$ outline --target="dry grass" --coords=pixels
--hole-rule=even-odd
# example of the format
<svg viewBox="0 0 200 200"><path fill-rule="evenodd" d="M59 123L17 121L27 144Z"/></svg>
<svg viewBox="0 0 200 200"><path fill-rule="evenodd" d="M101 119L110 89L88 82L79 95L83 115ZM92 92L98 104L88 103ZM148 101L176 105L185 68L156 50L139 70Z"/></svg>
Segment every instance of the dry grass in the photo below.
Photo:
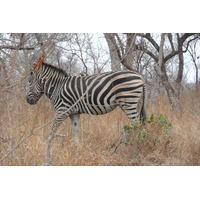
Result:
<svg viewBox="0 0 200 200"><path fill-rule="evenodd" d="M99 116L81 115L81 122L80 142L76 143L70 133L71 129L70 119L68 119L62 124L58 130L59 134L64 134L67 136L54 139L52 165L77 166L118 165L200 165L199 157L200 155L200 126L199 122L200 110L200 105L199 100L200 94L194 93L181 95L182 114L173 113L170 108L166 96L162 95L157 99L157 103L152 104L149 102L147 108L148 118L153 113L161 113L165 115L169 121L171 121L174 127L169 136L162 134L160 128L148 128L150 136L148 140L140 140L136 133L131 136L127 145L123 143L122 127L131 123L121 110L117 109L108 114ZM0 139L0 159L3 157L24 138L34 130L53 119L54 113L53 109L47 99L43 97L36 106L27 105L23 94L19 95L14 95L13 99L11 94L5 94L0 96L1 100L0 105L0 136L6 140ZM45 162L46 146L46 141L51 127L51 123L33 134L22 143L9 155L0 163L0 165L25 166L29 165L34 166L41 165ZM155 141L155 137L160 139Z"/></svg>

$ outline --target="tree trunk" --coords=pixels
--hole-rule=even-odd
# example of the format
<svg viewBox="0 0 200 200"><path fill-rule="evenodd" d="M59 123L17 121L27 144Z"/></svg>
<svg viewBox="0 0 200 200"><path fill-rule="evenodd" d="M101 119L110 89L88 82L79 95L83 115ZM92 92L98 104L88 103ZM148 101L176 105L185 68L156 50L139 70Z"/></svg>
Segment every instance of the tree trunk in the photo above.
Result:
<svg viewBox="0 0 200 200"><path fill-rule="evenodd" d="M127 34L127 39L125 53L125 54L121 56L123 56L122 63L124 66L130 70L133 70L133 65L134 57L136 56L136 52L134 52L135 41L136 39L136 34L134 33L127 33L126 36Z"/></svg>
<svg viewBox="0 0 200 200"><path fill-rule="evenodd" d="M166 90L170 104L172 105L173 109L176 108L180 108L180 104L178 100L178 97L174 89L170 83L166 72L166 69L163 56L164 56L163 52L163 48L165 39L165 33L162 33L161 36L161 40L159 50L158 68L155 68L156 71L158 76L160 77L162 83Z"/></svg>
<svg viewBox="0 0 200 200"><path fill-rule="evenodd" d="M195 63L196 73L196 90L200 89L199 88L199 74L198 76L200 64L199 59L199 57L197 57L198 61L198 66L195 62L194 65Z"/></svg>
<svg viewBox="0 0 200 200"><path fill-rule="evenodd" d="M178 42L178 47L179 55L178 53L179 61L179 65L178 72L176 80L176 88L178 97L179 99L181 88L181 84L183 76L183 72L184 60L183 54L182 43L180 42ZM178 38L178 41L180 41L179 39L179 35L177 34Z"/></svg>
<svg viewBox="0 0 200 200"><path fill-rule="evenodd" d="M113 33L104 33L104 35L105 37L109 48L111 61L111 67L112 71L122 70L121 69L121 63L120 59L118 55L118 49L114 36L116 35Z"/></svg>

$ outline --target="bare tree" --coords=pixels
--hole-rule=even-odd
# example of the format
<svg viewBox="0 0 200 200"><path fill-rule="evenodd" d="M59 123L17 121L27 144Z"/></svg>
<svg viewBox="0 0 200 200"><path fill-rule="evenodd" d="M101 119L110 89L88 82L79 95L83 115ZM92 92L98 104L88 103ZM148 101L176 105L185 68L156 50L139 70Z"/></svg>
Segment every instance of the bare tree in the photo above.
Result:
<svg viewBox="0 0 200 200"><path fill-rule="evenodd" d="M183 53L187 52L190 43L198 38L197 34L191 33L178 34L174 35L170 34L161 34L160 44L160 46L156 40L154 40L150 33L145 33L147 34L136 34L141 37L145 39L154 47L154 51L150 51L147 46L147 48L143 48L144 53L148 54L154 61L156 63L155 71L156 69L157 74L160 78L164 87L165 87L167 94L168 94L169 102L176 107L179 103L178 102L179 94L180 96L181 83L183 76L183 70L184 64ZM166 67L169 60L173 58L174 56L178 56L179 60L178 71L176 78L176 87L173 87L169 80ZM166 52L165 53L164 44L166 38L168 38L170 46L170 51ZM186 46L184 50L183 51L183 47L184 43ZM176 43L172 41L175 40L176 38Z"/></svg>
<svg viewBox="0 0 200 200"><path fill-rule="evenodd" d="M199 41L200 40L196 40L190 44L188 50L188 52L194 65L196 73L195 71L195 82L196 90L200 89L199 88L199 68L198 64L200 59L200 55L196 53L198 52L197 49L197 45Z"/></svg>

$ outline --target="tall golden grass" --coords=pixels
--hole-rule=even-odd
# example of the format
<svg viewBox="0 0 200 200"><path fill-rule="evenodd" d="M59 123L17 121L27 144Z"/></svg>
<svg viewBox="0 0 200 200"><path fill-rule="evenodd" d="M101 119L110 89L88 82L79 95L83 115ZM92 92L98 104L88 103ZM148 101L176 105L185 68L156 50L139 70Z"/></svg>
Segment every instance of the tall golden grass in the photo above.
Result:
<svg viewBox="0 0 200 200"><path fill-rule="evenodd" d="M199 121L200 111L200 94L196 92L183 93L180 98L180 102L182 106L182 111L178 113L172 111L165 94L160 95L153 104L149 99L147 106L147 114L149 118L152 113L161 113L172 123L173 127L169 136L161 135L159 128L149 130L150 139L141 141L136 133L127 144L124 144L124 137L122 129L124 125L130 125L130 121L119 108L107 114L98 116L82 114L81 117L80 142L76 142L71 134L71 123L69 118L59 127L58 132L60 134L66 135L66 137L55 138L53 144L53 156L51 165L60 166L114 166L118 165L129 166L170 165L200 165L199 157L200 155L200 125ZM9 93L5 93L0 96L1 99L0 104L0 165L5 166L35 166L42 165L45 161L46 157L46 143L51 127L51 123L33 133L33 131L50 121L54 116L54 111L49 101L43 96L38 104L33 106L26 103L24 94L13 95ZM23 139L32 133L28 138L20 143ZM159 141L154 139L159 137Z"/></svg>

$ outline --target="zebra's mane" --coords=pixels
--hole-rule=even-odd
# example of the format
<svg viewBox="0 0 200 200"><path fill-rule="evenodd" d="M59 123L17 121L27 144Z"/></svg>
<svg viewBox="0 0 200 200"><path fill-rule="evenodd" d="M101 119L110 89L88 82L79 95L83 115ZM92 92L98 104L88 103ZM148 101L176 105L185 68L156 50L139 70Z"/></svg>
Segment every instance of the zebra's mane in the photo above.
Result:
<svg viewBox="0 0 200 200"><path fill-rule="evenodd" d="M60 74L65 76L66 78L68 75L63 69L59 68L47 63L43 62L42 61L43 66L44 64L46 68L47 67L59 73Z"/></svg>

